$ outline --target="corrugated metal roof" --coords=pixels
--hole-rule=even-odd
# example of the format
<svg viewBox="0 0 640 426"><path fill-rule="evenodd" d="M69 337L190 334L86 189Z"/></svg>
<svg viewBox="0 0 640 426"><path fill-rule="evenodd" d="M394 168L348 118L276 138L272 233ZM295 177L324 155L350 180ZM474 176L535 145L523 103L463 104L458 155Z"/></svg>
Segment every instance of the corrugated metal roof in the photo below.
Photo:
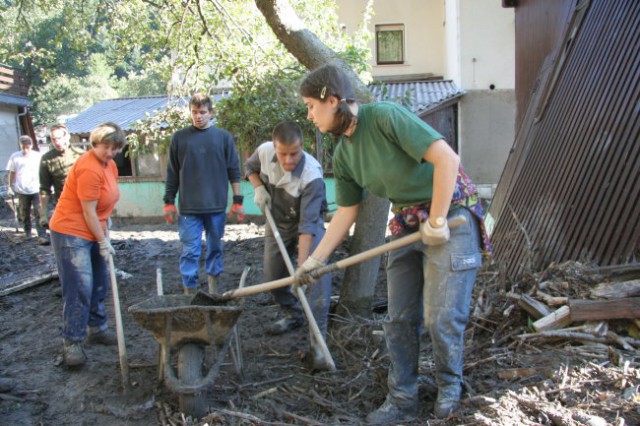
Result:
<svg viewBox="0 0 640 426"><path fill-rule="evenodd" d="M125 131L132 130L134 124L137 120L146 118L147 114L152 115L166 108L170 98L164 96L152 96L147 97L112 99L99 102L67 121L67 125L71 134L88 134L98 125L106 121L112 121L121 126ZM456 86L452 81L434 80L432 81L423 81L375 84L369 85L370 89L377 100L388 100L401 102L419 116L447 101L463 95L464 91ZM215 102L224 97L229 95L228 90L213 96ZM187 103L186 99L175 99L171 102Z"/></svg>
<svg viewBox="0 0 640 426"><path fill-rule="evenodd" d="M462 96L465 92L451 81L447 80L428 80L424 81L404 82L376 84L368 86L377 100L387 100L400 102L405 105L417 115L420 116L448 101Z"/></svg>
<svg viewBox="0 0 640 426"><path fill-rule="evenodd" d="M144 119L147 113L152 115L166 108L169 98L165 96L155 96L151 97L125 98L101 101L90 107L75 117L67 121L67 125L71 134L82 134L89 133L98 125L106 121L111 121L121 126L125 131L132 130L133 124L139 119Z"/></svg>

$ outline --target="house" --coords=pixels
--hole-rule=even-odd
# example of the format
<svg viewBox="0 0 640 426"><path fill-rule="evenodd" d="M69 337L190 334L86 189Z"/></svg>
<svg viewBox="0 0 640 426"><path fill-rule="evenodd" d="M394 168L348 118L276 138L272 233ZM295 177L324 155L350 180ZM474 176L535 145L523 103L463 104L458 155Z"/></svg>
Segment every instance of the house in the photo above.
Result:
<svg viewBox="0 0 640 426"><path fill-rule="evenodd" d="M424 76L450 81L463 90L465 95L449 106L449 111L440 111L440 117L431 117L427 122L447 137L456 137L455 147L467 172L481 189L481 196L489 199L497 184L515 136L515 116L516 108L514 66L514 11L495 0L398 0L373 2L373 9L366 29L373 35L370 45L372 56L370 63L373 80L387 83L408 84ZM349 34L356 32L362 22L368 0L337 0L339 20L343 29ZM455 129L455 133L450 133L449 128Z"/></svg>
<svg viewBox="0 0 640 426"><path fill-rule="evenodd" d="M514 280L523 274L538 271L553 262L584 261L605 267L637 263L640 253L640 113L639 105L640 71L640 33L636 27L640 17L640 2L636 1L579 0L503 0L504 7L515 11L516 33L516 63L517 135L490 208L490 213L495 223L493 234L495 257L509 279Z"/></svg>
<svg viewBox="0 0 640 426"><path fill-rule="evenodd" d="M0 64L0 170L5 168L12 153L20 149L18 140L21 135L30 135L34 141L36 140L30 114L28 109L29 103L27 96L28 90L26 83L26 76L19 70L13 69L7 65Z"/></svg>

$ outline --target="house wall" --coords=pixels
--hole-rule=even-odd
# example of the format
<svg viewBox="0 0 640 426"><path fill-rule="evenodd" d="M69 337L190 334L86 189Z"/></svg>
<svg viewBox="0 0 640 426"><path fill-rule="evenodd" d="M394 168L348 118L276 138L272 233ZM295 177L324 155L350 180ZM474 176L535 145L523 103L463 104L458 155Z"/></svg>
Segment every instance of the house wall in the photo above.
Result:
<svg viewBox="0 0 640 426"><path fill-rule="evenodd" d="M515 117L516 109L515 86L515 19L513 9L502 8L501 2L492 0L446 0L445 26L447 53L445 75L467 91L460 101L460 142L459 151L465 169L479 187L484 197L491 197L500 177L515 137Z"/></svg>
<svg viewBox="0 0 640 426"><path fill-rule="evenodd" d="M12 153L19 150L18 140L20 135L17 125L16 117L18 113L18 107L12 105L0 104L0 170L4 170Z"/></svg>
<svg viewBox="0 0 640 426"><path fill-rule="evenodd" d="M120 199L114 209L112 214L115 219L133 221L148 222L152 220L161 221L163 208L164 207L163 198L165 187L164 182L155 181L151 182L130 182L121 180L119 183ZM241 181L241 192L244 196L244 209L246 214L250 216L261 216L262 214L258 207L254 204L253 200L254 194L252 185L246 181ZM325 178L325 182L330 213L334 212L337 207L335 203L335 182L333 178ZM230 208L232 200L232 191L229 187L229 204L227 210Z"/></svg>
<svg viewBox="0 0 640 426"><path fill-rule="evenodd" d="M377 0L373 5L375 13L372 17L368 29L375 36L375 25L386 24L405 24L405 47L406 63L399 65L375 65L375 39L371 40L370 45L372 49L371 72L374 77L427 73L442 75L445 71L445 40L443 27L444 13L444 5L442 0ZM367 0L337 0L339 20L349 34L355 32L361 24Z"/></svg>

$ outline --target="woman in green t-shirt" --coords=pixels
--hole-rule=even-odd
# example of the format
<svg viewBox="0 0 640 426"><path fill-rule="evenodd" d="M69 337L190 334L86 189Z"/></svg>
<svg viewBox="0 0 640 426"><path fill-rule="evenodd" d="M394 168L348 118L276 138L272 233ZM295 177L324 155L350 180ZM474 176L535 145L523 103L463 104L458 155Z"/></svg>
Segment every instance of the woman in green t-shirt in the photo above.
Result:
<svg viewBox="0 0 640 426"><path fill-rule="evenodd" d="M435 374L438 390L433 412L438 418L446 417L460 407L462 375L463 334L468 320L471 296L477 269L481 264L480 245L481 208L476 189L462 170L458 156L440 134L400 104L381 102L358 105L351 81L344 71L333 65L325 65L309 73L301 83L300 94L308 110L308 117L321 132L334 134L339 141L335 151L333 161L338 208L321 243L295 274L303 284L314 281L308 272L322 266L345 236L356 219L365 190L391 201L394 217L389 223L394 239L419 230L421 241L390 252L387 267L388 315L384 325L385 337L391 362L388 378L388 394L381 406L366 417L368 423L386 423L410 419L418 416L418 365L420 333L423 328L431 337L436 368ZM467 222L451 231L447 224L447 218L464 216ZM489 250L489 241L485 239L485 248Z"/></svg>

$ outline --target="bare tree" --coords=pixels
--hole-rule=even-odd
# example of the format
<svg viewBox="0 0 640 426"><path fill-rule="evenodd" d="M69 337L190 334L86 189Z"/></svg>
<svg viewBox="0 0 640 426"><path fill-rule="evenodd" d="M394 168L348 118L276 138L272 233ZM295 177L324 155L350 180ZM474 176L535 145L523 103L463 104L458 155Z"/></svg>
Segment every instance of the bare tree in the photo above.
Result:
<svg viewBox="0 0 640 426"><path fill-rule="evenodd" d="M344 69L351 77L355 84L358 98L361 103L371 102L373 98L369 90L349 65L337 55L337 53L328 47L301 21L287 0L256 0L256 4L274 33L287 49L302 65L311 70L325 64L331 63ZM346 271L339 304L338 313L363 316L369 316L371 303L375 288L376 279L380 264L380 257L351 267ZM381 245L384 241L384 233L389 210L389 201L369 193L362 205L357 219L351 252L353 254Z"/></svg>

